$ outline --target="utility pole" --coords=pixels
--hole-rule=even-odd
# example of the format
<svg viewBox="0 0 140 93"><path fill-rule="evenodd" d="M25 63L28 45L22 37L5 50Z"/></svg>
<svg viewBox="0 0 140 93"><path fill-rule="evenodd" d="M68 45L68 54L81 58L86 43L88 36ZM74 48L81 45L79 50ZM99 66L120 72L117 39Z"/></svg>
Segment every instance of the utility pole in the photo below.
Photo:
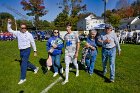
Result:
<svg viewBox="0 0 140 93"><path fill-rule="evenodd" d="M106 23L106 3L109 1L107 0L103 0L104 2L104 23Z"/></svg>
<svg viewBox="0 0 140 93"><path fill-rule="evenodd" d="M106 0L104 0L104 23L106 23Z"/></svg>

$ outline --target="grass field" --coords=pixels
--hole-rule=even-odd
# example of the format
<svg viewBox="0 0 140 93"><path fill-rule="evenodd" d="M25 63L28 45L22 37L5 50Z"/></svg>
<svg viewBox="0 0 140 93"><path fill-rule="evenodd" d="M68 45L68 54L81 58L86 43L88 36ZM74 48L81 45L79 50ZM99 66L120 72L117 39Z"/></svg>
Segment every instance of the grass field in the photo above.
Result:
<svg viewBox="0 0 140 93"><path fill-rule="evenodd" d="M80 75L79 77L75 77L74 68L70 73L69 81L70 82L65 85L61 85L62 80L53 86L48 92L51 93L139 93L140 85L140 45L125 44L127 45L121 45L122 53L120 57L117 56L116 63L116 78L114 83L110 83L106 82L105 81L106 78L109 78L109 73L105 77L101 76L100 71L101 73L102 68L101 59L101 50L99 47L99 52L97 58L97 60L95 66L95 73L91 76L87 73L81 68L80 69ZM20 72L19 59L20 61L19 52L19 51L17 47L17 42L15 41L7 41L5 42L1 41L0 44L0 93L39 93L46 88L49 84L53 83L57 78L58 80L59 74L57 77L53 78L53 72L48 70L47 74L44 74L42 69L41 68L45 61L47 57L46 48L46 42L36 42L37 45L38 55L37 57L33 57L33 52L32 52L30 57L30 61L37 66L41 67L40 68L39 73L35 74L31 71L27 71L27 78L26 76L27 81L24 84L20 85L17 84L19 80ZM62 57L62 64L65 69L65 67L64 61ZM80 61L80 57L79 55L79 59ZM108 68L108 72L109 72L109 70Z"/></svg>

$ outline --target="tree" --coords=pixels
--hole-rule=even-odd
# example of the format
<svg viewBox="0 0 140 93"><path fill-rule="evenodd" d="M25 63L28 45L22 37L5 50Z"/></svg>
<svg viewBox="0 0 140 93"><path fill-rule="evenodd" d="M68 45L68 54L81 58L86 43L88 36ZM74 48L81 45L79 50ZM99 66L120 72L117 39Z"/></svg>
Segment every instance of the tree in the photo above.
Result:
<svg viewBox="0 0 140 93"><path fill-rule="evenodd" d="M108 19L108 22L112 24L113 27L117 28L120 24L120 19L121 19L119 15L115 14L111 14Z"/></svg>
<svg viewBox="0 0 140 93"><path fill-rule="evenodd" d="M49 11L45 10L45 6L43 6L44 2L43 4L44 0L33 0L25 1L27 0L22 0L21 3L22 6L23 4L23 10L27 11L31 11L32 12L28 12L27 15L32 16L34 16L35 22L35 26L37 27L38 26L39 18L40 17L41 17L47 14L47 12Z"/></svg>
<svg viewBox="0 0 140 93"><path fill-rule="evenodd" d="M128 1L129 0L119 0L116 4L116 9L126 8L126 7L130 6L130 5Z"/></svg>
<svg viewBox="0 0 140 93"><path fill-rule="evenodd" d="M66 24L69 20L68 16L66 12L63 12L59 14L54 21L54 24L57 29L61 30L65 30L65 28Z"/></svg>
<svg viewBox="0 0 140 93"><path fill-rule="evenodd" d="M131 5L131 6L134 10L134 12L133 16L137 16L140 15L140 1L138 0L136 1L134 1Z"/></svg>
<svg viewBox="0 0 140 93"><path fill-rule="evenodd" d="M107 18L110 16L111 16L112 11L111 10L107 10L105 11L106 15L106 19ZM102 15L103 18L104 14L104 12Z"/></svg>
<svg viewBox="0 0 140 93"><path fill-rule="evenodd" d="M2 12L1 14L0 12L0 30L5 32L6 30L7 32L7 19L9 18L13 20L14 19L13 15L10 14L6 12ZM15 25L13 25L13 28L15 28Z"/></svg>
<svg viewBox="0 0 140 93"><path fill-rule="evenodd" d="M63 5L63 13L68 15L69 16L69 20L72 24L73 28L71 29L75 30L76 28L77 20L78 22L79 18L78 15L83 12L86 11L86 4L82 5L81 2L82 4L82 0L63 0L62 7Z"/></svg>

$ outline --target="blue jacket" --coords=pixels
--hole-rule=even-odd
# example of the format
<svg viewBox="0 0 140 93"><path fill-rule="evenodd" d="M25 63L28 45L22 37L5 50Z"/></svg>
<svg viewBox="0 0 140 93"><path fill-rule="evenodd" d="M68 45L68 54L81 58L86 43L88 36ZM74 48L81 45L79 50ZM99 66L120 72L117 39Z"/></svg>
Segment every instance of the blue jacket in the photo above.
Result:
<svg viewBox="0 0 140 93"><path fill-rule="evenodd" d="M46 45L47 47L47 51L49 51L52 47L53 42L58 38L62 39L59 37L53 36L49 38ZM62 48L64 47L64 43L60 44L57 45L57 46L51 54L51 55L55 55L54 56L62 53ZM62 41L63 43L63 40Z"/></svg>
<svg viewBox="0 0 140 93"><path fill-rule="evenodd" d="M89 36L86 40L87 44L88 43L92 46L96 48L96 50L89 49L87 55L88 55L92 56L97 55L97 39L96 38L93 40L92 41L90 37Z"/></svg>

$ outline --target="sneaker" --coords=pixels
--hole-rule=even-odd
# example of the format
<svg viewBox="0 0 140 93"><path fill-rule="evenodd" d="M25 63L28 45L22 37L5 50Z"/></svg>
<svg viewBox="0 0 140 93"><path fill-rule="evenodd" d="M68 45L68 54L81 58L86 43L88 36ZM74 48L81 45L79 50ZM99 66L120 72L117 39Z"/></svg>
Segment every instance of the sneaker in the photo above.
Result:
<svg viewBox="0 0 140 93"><path fill-rule="evenodd" d="M63 74L63 66L60 70L60 73Z"/></svg>
<svg viewBox="0 0 140 93"><path fill-rule="evenodd" d="M79 75L79 70L77 70L76 73L76 77L80 76Z"/></svg>
<svg viewBox="0 0 140 93"><path fill-rule="evenodd" d="M114 80L110 79L112 80L109 81L114 83Z"/></svg>
<svg viewBox="0 0 140 93"><path fill-rule="evenodd" d="M91 76L94 75L90 73L89 75Z"/></svg>
<svg viewBox="0 0 140 93"><path fill-rule="evenodd" d="M65 85L68 81L69 80L64 80L66 81L62 82L62 85Z"/></svg>
<svg viewBox="0 0 140 93"><path fill-rule="evenodd" d="M36 67L35 71L34 69L34 74L36 74L38 72L39 68L40 67Z"/></svg>
<svg viewBox="0 0 140 93"><path fill-rule="evenodd" d="M55 72L53 76L54 77L56 77L58 74L58 72Z"/></svg>
<svg viewBox="0 0 140 93"><path fill-rule="evenodd" d="M22 80L22 79L17 83L20 84L21 84L25 82L27 80L25 79Z"/></svg>
<svg viewBox="0 0 140 93"><path fill-rule="evenodd" d="M70 66L69 71L72 71L73 68L71 67Z"/></svg>

